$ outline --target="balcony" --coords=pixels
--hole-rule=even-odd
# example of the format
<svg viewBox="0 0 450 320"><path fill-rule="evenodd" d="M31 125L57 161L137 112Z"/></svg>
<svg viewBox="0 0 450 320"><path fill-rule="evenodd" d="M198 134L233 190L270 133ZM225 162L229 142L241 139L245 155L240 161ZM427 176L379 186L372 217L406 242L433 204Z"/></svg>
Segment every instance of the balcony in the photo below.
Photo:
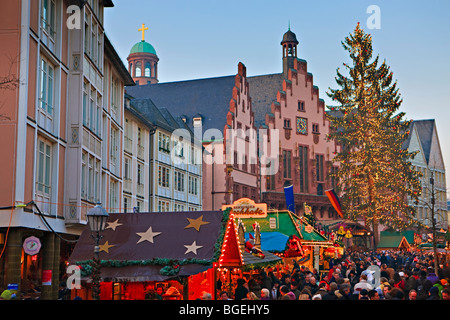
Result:
<svg viewBox="0 0 450 320"><path fill-rule="evenodd" d="M138 183L137 186L137 195L144 197L145 197L145 188L144 184L140 183Z"/></svg>
<svg viewBox="0 0 450 320"><path fill-rule="evenodd" d="M138 152L137 155L138 158L145 161L145 150L144 146L141 145L137 145Z"/></svg>
<svg viewBox="0 0 450 320"><path fill-rule="evenodd" d="M123 181L123 188L124 192L132 193L132 180L129 178L124 178Z"/></svg>

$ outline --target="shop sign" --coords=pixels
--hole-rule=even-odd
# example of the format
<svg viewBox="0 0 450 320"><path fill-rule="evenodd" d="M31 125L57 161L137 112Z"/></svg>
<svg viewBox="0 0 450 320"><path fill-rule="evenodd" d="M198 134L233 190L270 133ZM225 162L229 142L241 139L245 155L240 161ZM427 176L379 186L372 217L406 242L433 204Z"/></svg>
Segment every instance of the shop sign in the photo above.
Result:
<svg viewBox="0 0 450 320"><path fill-rule="evenodd" d="M37 254L40 250L41 246L41 242L40 241L37 237L31 236L24 240L23 247L25 253L32 256Z"/></svg>
<svg viewBox="0 0 450 320"><path fill-rule="evenodd" d="M263 218L267 217L267 204L263 203L261 204L256 203L252 200L247 198L242 198L237 200L231 205L223 205L222 210L229 208L231 208L231 213L237 218Z"/></svg>

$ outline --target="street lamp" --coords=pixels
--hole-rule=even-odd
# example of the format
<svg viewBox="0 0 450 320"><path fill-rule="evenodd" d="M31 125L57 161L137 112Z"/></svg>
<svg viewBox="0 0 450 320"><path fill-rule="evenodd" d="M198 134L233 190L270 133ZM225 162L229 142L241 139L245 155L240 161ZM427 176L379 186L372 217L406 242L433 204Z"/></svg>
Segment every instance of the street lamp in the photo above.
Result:
<svg viewBox="0 0 450 320"><path fill-rule="evenodd" d="M92 277L93 288L92 295L93 299L98 300L100 299L100 274L99 251L99 242L102 237L100 234L100 232L104 231L106 227L106 223L109 216L106 210L98 203L95 207L88 211L87 215L86 215L88 222L90 230L95 243L94 250L94 259Z"/></svg>

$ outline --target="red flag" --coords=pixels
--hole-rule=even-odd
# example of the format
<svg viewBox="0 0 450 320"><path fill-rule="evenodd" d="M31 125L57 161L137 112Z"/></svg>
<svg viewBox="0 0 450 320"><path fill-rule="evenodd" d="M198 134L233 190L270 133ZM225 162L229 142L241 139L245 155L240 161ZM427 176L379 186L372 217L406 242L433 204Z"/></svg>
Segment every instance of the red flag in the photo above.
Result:
<svg viewBox="0 0 450 320"><path fill-rule="evenodd" d="M325 192L334 208L337 211L341 218L343 218L344 217L339 200L339 199L334 190L335 189L331 189L326 191Z"/></svg>

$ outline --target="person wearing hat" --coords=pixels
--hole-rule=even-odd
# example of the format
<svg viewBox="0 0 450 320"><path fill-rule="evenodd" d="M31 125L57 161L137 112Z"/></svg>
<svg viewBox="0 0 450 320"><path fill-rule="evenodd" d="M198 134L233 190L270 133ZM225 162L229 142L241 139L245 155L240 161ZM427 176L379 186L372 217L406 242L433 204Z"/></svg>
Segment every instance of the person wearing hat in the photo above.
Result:
<svg viewBox="0 0 450 320"><path fill-rule="evenodd" d="M442 298L442 290L449 287L449 284L447 280L445 279L440 279L437 283L433 285L433 287L437 287L439 291L439 297Z"/></svg>
<svg viewBox="0 0 450 320"><path fill-rule="evenodd" d="M395 287L399 288L403 290L405 286L405 282L404 277L405 276L404 272L400 271L402 272L396 272L394 275L394 287Z"/></svg>
<svg viewBox="0 0 450 320"><path fill-rule="evenodd" d="M429 291L429 297L425 300L440 300L439 293L439 289L437 287L433 286Z"/></svg>

